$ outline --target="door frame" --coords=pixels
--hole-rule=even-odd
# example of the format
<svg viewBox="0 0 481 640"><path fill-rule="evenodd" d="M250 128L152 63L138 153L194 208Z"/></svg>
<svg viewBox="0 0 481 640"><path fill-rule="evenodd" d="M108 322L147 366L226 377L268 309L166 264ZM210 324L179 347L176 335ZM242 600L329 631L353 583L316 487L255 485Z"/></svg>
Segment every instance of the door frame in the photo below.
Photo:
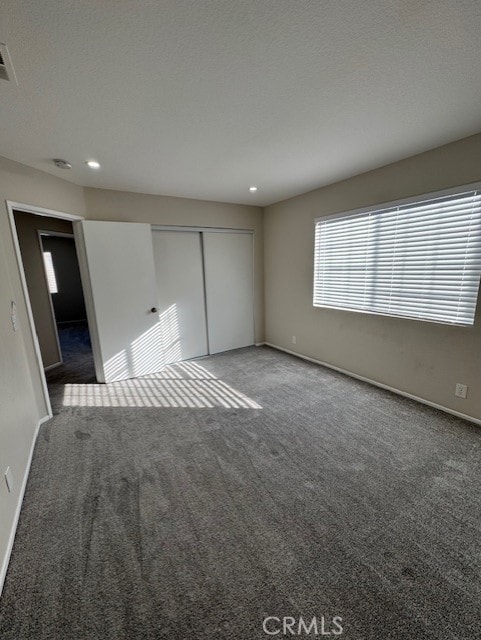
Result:
<svg viewBox="0 0 481 640"><path fill-rule="evenodd" d="M53 415L43 362L42 359L29 295L15 221L14 214L15 210L21 212L28 213L44 217L58 218L72 222L83 220L83 216L76 215L27 204L6 200L9 224L11 232L24 300L26 307L30 333L33 343L37 361L37 365L43 393L47 414L46 418L51 418ZM74 238L75 236L75 225L73 225L74 229Z"/></svg>

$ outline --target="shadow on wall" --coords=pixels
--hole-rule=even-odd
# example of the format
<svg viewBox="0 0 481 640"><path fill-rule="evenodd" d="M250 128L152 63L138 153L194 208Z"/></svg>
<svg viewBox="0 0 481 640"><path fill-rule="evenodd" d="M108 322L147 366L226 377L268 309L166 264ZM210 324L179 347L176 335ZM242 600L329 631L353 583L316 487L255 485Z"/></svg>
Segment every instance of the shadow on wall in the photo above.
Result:
<svg viewBox="0 0 481 640"><path fill-rule="evenodd" d="M64 390L63 406L98 407L202 408L231 408L262 409L261 405L223 382L197 363L190 361L166 366L161 372L144 377L105 384L66 384Z"/></svg>

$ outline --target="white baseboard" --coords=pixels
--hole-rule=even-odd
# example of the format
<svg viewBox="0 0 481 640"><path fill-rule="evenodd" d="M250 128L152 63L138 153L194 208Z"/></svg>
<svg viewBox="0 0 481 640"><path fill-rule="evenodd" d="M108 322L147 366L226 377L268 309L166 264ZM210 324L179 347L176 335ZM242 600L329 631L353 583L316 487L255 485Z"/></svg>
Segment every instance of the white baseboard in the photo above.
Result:
<svg viewBox="0 0 481 640"><path fill-rule="evenodd" d="M265 345L275 349L281 351L310 362L323 366L372 385L389 391L398 395L402 396L463 419L477 425L481 425L481 420L477 418L456 411L444 406L435 403L423 398L411 394L357 374L328 363L304 355L265 341Z"/></svg>
<svg viewBox="0 0 481 640"><path fill-rule="evenodd" d="M26 487L34 450L41 424L49 420L51 416L48 415L38 421L32 441L26 467L19 494L18 501L12 525L6 552L2 562L0 573L0 596L1 596L6 576L15 537Z"/></svg>
<svg viewBox="0 0 481 640"><path fill-rule="evenodd" d="M62 359L61 361L52 364L46 367L44 367L44 371L46 372L51 370L62 365L63 363Z"/></svg>
<svg viewBox="0 0 481 640"><path fill-rule="evenodd" d="M256 345L254 346L258 347L266 345L266 343L264 342L259 342L254 344Z"/></svg>

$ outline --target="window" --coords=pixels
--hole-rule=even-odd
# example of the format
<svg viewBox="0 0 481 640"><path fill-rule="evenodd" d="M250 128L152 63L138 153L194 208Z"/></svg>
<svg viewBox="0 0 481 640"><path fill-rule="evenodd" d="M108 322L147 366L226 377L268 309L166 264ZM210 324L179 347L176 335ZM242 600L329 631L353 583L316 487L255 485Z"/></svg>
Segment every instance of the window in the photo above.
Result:
<svg viewBox="0 0 481 640"><path fill-rule="evenodd" d="M317 219L315 228L314 287L313 302L314 306L380 314L462 325L473 325L481 272L481 190L459 193L360 212L354 212Z"/></svg>
<svg viewBox="0 0 481 640"><path fill-rule="evenodd" d="M51 252L43 252L43 255L49 291L52 294L58 293L58 289L56 277Z"/></svg>

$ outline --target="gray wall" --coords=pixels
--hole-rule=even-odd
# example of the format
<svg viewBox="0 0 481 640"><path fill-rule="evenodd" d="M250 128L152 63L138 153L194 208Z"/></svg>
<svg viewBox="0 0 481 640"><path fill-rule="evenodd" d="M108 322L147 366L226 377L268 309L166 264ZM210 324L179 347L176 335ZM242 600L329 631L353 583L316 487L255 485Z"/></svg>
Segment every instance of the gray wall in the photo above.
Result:
<svg viewBox="0 0 481 640"><path fill-rule="evenodd" d="M479 303L474 327L464 328L417 321L326 309L312 308L314 218L481 180L481 133L466 139L270 206L265 209L265 285L266 341L333 365L464 414L481 419L481 320ZM453 397L456 382L469 385L468 399L464 400ZM293 334L297 339L297 345L292 344Z"/></svg>
<svg viewBox="0 0 481 640"><path fill-rule="evenodd" d="M51 253L59 292L52 295L52 300L57 324L73 322L86 320L86 313L78 262L74 239L56 236L42 236L43 249Z"/></svg>

